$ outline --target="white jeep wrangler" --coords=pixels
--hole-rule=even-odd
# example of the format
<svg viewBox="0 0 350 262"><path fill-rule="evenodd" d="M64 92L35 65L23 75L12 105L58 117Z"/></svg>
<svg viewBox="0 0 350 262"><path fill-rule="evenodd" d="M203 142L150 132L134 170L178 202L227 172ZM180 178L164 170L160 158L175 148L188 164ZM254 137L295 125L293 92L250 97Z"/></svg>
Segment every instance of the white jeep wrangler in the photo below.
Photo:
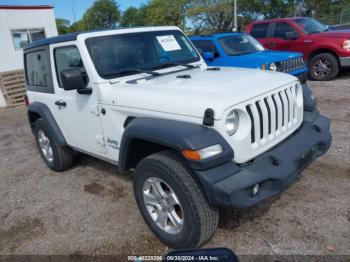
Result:
<svg viewBox="0 0 350 262"><path fill-rule="evenodd" d="M134 194L142 216L150 228L163 243L174 248L186 248L199 246L210 238L218 227L218 206L242 208L250 207L287 189L302 170L316 158L327 151L331 143L330 122L316 110L313 97L306 85L302 86L295 77L281 73L238 68L208 68L186 36L176 27L149 27L69 34L31 43L24 50L28 103L28 117L41 155L48 167L55 171L62 171L73 166L73 151L79 151L118 165L120 174L135 168L134 183Z"/></svg>

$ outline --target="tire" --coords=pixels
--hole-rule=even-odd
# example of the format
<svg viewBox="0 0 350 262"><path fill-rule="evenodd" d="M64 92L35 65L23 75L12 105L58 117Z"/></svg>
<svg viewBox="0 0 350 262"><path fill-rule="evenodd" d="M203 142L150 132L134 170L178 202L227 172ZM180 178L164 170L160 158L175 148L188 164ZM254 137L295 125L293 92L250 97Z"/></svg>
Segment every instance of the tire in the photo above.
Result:
<svg viewBox="0 0 350 262"><path fill-rule="evenodd" d="M321 53L311 58L309 65L310 70L309 71L309 76L312 80L319 81L328 81L333 79L338 75L339 71L339 63L337 57L336 58L333 54L327 53Z"/></svg>
<svg viewBox="0 0 350 262"><path fill-rule="evenodd" d="M47 127L47 124L41 119L37 119L34 124L34 133L37 147L40 153L42 158L48 167L52 170L58 172L63 171L69 168L73 165L74 159L73 152L72 148L59 146L54 136ZM40 138L43 138L42 134L48 140L48 144L46 141L46 146L48 145L52 148L49 150L45 150L40 143ZM44 153L48 151L50 152L48 155Z"/></svg>
<svg viewBox="0 0 350 262"><path fill-rule="evenodd" d="M133 182L134 184L134 192L137 204L146 223L154 234L165 244L170 247L175 249L190 248L198 247L208 240L216 232L219 217L217 208L209 204L205 196L192 176L186 166L176 153L169 150L156 153L143 159L137 166ZM176 230L169 226L167 231L160 227L151 216L151 212L148 208L153 209L150 205L146 206L144 194L144 191L149 185L150 180L159 182L168 197L174 192L180 205L174 206L172 215L175 209L177 217L181 219L183 223ZM176 225L171 222L170 217L167 217L168 224ZM146 191L155 193L153 186L149 186L153 189ZM168 186L171 190L166 190ZM169 232L171 228L173 232Z"/></svg>

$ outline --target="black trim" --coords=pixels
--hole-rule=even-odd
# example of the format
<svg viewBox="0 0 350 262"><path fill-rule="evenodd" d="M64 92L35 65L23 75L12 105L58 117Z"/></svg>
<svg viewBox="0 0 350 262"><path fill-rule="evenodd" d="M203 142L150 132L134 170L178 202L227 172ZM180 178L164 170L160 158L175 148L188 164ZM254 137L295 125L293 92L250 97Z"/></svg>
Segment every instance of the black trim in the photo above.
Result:
<svg viewBox="0 0 350 262"><path fill-rule="evenodd" d="M40 116L40 117L47 124L47 128L51 131L49 132L54 135L56 140L60 146L64 146L68 145L58 125L48 107L44 104L40 102L34 102L30 104L29 105L27 111L28 115L28 119L32 130L33 132L34 124L31 113L34 113Z"/></svg>
<svg viewBox="0 0 350 262"><path fill-rule="evenodd" d="M308 112L308 118L313 122L304 121L301 127L289 137L275 147L254 159L250 164L240 166L231 161L207 170L201 171L195 170L196 176L200 182L205 193L210 203L217 206L226 206L238 208L248 208L282 192L292 185L296 178L313 160L327 152L331 144L330 121L315 111L312 116ZM253 198L251 194L251 189L256 183L260 185L259 193Z"/></svg>
<svg viewBox="0 0 350 262"><path fill-rule="evenodd" d="M119 155L119 168L120 172L125 172L127 160L129 153L129 146L134 139L139 139L157 144L165 148L173 149L181 154L184 149L197 150L218 144L220 144L223 148L223 153L208 159L200 161L194 161L186 160L188 164L192 169L201 170L207 169L211 167L216 166L233 159L233 152L231 147L225 140L216 130L196 124L185 122L153 118L134 118L127 126L123 134Z"/></svg>

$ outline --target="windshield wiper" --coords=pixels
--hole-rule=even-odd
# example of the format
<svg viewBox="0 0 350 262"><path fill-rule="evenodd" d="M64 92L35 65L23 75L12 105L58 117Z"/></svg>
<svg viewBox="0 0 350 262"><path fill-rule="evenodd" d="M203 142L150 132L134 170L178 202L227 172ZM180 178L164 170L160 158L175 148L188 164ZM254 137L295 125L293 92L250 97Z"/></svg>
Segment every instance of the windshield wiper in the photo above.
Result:
<svg viewBox="0 0 350 262"><path fill-rule="evenodd" d="M160 76L161 74L157 72L150 70L141 69L135 68L126 68L124 69L115 71L107 72L104 76L123 75L125 75L135 73L145 73L150 74L156 76Z"/></svg>
<svg viewBox="0 0 350 262"><path fill-rule="evenodd" d="M165 62L157 66L152 68L153 69L157 69L166 68L174 66L183 66L191 69L200 67L198 65L194 65L183 63L169 62Z"/></svg>

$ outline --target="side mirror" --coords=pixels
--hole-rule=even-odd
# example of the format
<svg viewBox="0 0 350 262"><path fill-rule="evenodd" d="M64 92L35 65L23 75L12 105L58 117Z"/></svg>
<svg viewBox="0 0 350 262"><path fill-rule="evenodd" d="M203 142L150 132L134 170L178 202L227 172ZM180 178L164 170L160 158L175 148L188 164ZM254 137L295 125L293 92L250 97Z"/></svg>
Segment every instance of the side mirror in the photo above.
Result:
<svg viewBox="0 0 350 262"><path fill-rule="evenodd" d="M285 35L285 39L288 40L294 40L298 39L299 36L298 35L295 31L288 31L290 32L286 32Z"/></svg>
<svg viewBox="0 0 350 262"><path fill-rule="evenodd" d="M80 69L76 68L72 68L74 69L70 69L62 70L60 74L61 78L62 84L63 89L67 91L73 90L77 90L78 93L83 94L89 94L93 93L91 88L86 88L86 83L85 83L83 75Z"/></svg>
<svg viewBox="0 0 350 262"><path fill-rule="evenodd" d="M213 60L214 58L215 57L213 52L203 52L203 58L206 60Z"/></svg>

